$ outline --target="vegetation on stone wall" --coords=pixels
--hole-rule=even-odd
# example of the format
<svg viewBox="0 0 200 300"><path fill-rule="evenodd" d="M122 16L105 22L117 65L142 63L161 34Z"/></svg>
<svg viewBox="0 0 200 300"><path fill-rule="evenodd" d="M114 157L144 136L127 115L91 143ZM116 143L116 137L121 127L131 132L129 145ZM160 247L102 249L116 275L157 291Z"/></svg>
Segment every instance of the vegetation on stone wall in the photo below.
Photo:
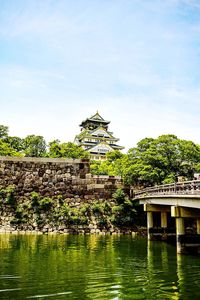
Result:
<svg viewBox="0 0 200 300"><path fill-rule="evenodd" d="M103 230L101 229L109 230L112 228L131 227L136 226L137 217L136 214L135 203L129 200L121 188L117 190L110 201L100 200L96 200L89 203L82 201L78 204L71 199L65 199L61 194L54 197L44 197L35 192L31 192L28 196L20 198L15 196L15 186L9 186L5 188L0 187L0 208L1 216L9 216L10 226L15 229L28 230L47 230L51 228L52 232L62 228L73 228L78 230L82 229Z"/></svg>

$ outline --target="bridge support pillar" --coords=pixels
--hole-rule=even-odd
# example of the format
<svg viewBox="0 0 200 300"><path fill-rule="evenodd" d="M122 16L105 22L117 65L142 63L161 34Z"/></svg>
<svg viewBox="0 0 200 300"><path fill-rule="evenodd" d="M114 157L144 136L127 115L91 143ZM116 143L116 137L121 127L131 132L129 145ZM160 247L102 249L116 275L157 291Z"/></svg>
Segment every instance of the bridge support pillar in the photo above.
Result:
<svg viewBox="0 0 200 300"><path fill-rule="evenodd" d="M163 213L161 210L161 227L163 228L167 228L167 212L163 211Z"/></svg>
<svg viewBox="0 0 200 300"><path fill-rule="evenodd" d="M180 206L172 206L171 209L171 215L176 218L176 231L177 249L177 253L186 253L200 254L200 212L198 209L182 207ZM188 233L185 231L184 220L186 218L191 218L196 219L197 228L196 233Z"/></svg>
<svg viewBox="0 0 200 300"><path fill-rule="evenodd" d="M182 238L185 234L185 230L184 219L182 218L176 218L176 233L177 249L177 253L185 253L186 251L185 252L185 247L183 243L182 242Z"/></svg>
<svg viewBox="0 0 200 300"><path fill-rule="evenodd" d="M197 234L200 234L200 218L198 218L197 221Z"/></svg>
<svg viewBox="0 0 200 300"><path fill-rule="evenodd" d="M161 211L161 227L163 231L162 234L162 238L163 242L165 240L167 240L167 212L165 211Z"/></svg>
<svg viewBox="0 0 200 300"><path fill-rule="evenodd" d="M153 227L153 212L149 211L147 213L147 228L148 240L152 240L152 237L151 230Z"/></svg>
<svg viewBox="0 0 200 300"><path fill-rule="evenodd" d="M170 206L160 205L144 204L144 209L147 213L147 226L148 240L159 240L168 241L173 239L174 241L175 233L175 228L168 228L168 220L167 216L170 211Z"/></svg>

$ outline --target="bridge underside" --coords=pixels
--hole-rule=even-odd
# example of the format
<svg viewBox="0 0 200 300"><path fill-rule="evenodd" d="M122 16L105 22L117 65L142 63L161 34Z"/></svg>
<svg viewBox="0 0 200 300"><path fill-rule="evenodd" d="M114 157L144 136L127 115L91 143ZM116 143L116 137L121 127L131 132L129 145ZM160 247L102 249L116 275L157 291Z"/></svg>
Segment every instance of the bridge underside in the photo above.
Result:
<svg viewBox="0 0 200 300"><path fill-rule="evenodd" d="M159 196L157 195L153 196L149 196L140 199L140 204L151 204L173 206L179 206L183 207L200 209L200 195L179 195L173 194L175 195L163 195Z"/></svg>
<svg viewBox="0 0 200 300"><path fill-rule="evenodd" d="M176 242L177 248L177 253L191 253L200 254L200 195L164 195L160 196L156 195L157 196L150 196L140 197L139 202L144 205L144 209L147 213L147 220L148 240L161 240L171 242Z"/></svg>

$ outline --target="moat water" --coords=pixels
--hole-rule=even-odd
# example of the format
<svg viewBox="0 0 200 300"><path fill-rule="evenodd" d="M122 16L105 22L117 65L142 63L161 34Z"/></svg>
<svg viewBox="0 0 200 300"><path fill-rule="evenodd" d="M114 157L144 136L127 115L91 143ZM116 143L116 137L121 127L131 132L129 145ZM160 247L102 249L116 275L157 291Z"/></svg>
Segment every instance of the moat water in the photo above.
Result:
<svg viewBox="0 0 200 300"><path fill-rule="evenodd" d="M88 236L68 235L26 235L0 234L0 299L11 299L15 300L32 299L102 299L111 299L115 300L120 299L180 299L191 300L200 299L200 257L176 255L176 247L160 242L147 243L146 238L127 236L104 236L92 235Z"/></svg>

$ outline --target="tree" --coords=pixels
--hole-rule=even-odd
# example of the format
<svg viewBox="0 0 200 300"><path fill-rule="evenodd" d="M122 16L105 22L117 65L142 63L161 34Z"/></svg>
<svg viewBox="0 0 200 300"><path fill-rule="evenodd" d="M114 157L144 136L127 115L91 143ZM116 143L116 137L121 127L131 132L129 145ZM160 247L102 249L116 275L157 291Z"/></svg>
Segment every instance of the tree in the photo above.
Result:
<svg viewBox="0 0 200 300"><path fill-rule="evenodd" d="M0 156L21 156L23 155L13 149L9 144L5 142L1 139L0 140Z"/></svg>
<svg viewBox="0 0 200 300"><path fill-rule="evenodd" d="M22 152L24 149L24 140L22 138L15 136L11 137L13 136L8 136L5 140L12 148L18 152Z"/></svg>
<svg viewBox="0 0 200 300"><path fill-rule="evenodd" d="M130 149L127 154L118 153L114 151L107 154L107 160L102 162L97 161L91 162L91 170L93 174L106 175L120 175L126 184L138 186L142 187L175 182L177 181L179 176L185 176L188 180L193 179L194 173L200 171L200 147L192 142L190 141L178 139L175 135L170 134L166 135L162 135L155 139L151 138L146 138L139 141L136 147Z"/></svg>
<svg viewBox="0 0 200 300"><path fill-rule="evenodd" d="M43 137L41 136L32 135L28 135L24 140L24 153L26 157L44 157L46 154L46 143Z"/></svg>
<svg viewBox="0 0 200 300"><path fill-rule="evenodd" d="M90 167L92 173L98 175L105 175L116 176L121 175L122 168L125 164L122 163L123 159L124 157L125 159L125 155L120 152L119 150L114 150L116 151L108 152L106 155L107 160L103 161L92 161Z"/></svg>
<svg viewBox="0 0 200 300"><path fill-rule="evenodd" d="M195 169L196 164L200 161L200 154L199 147L190 141L182 140L178 139L175 135L168 134L170 135L162 135L155 139L148 138L144 139L138 143L136 148L130 149L128 153L129 161L129 167L125 172L125 177L127 181L133 184L152 185L177 181L178 176L185 176L189 179L192 179Z"/></svg>
<svg viewBox="0 0 200 300"><path fill-rule="evenodd" d="M107 152L106 155L107 159L109 162L113 162L117 160L118 159L122 158L123 154L118 150L113 150L115 151Z"/></svg>
<svg viewBox="0 0 200 300"><path fill-rule="evenodd" d="M0 125L0 139L3 139L8 137L8 130L9 132L8 126Z"/></svg>
<svg viewBox="0 0 200 300"><path fill-rule="evenodd" d="M48 156L54 158L61 157L61 149L60 142L57 138L56 140L51 141L48 146L49 147Z"/></svg>
<svg viewBox="0 0 200 300"><path fill-rule="evenodd" d="M85 158L89 158L89 154L81 147L71 142L62 143L61 144L59 140L55 140L49 143L49 149L48 156L51 157L63 157L76 159Z"/></svg>

